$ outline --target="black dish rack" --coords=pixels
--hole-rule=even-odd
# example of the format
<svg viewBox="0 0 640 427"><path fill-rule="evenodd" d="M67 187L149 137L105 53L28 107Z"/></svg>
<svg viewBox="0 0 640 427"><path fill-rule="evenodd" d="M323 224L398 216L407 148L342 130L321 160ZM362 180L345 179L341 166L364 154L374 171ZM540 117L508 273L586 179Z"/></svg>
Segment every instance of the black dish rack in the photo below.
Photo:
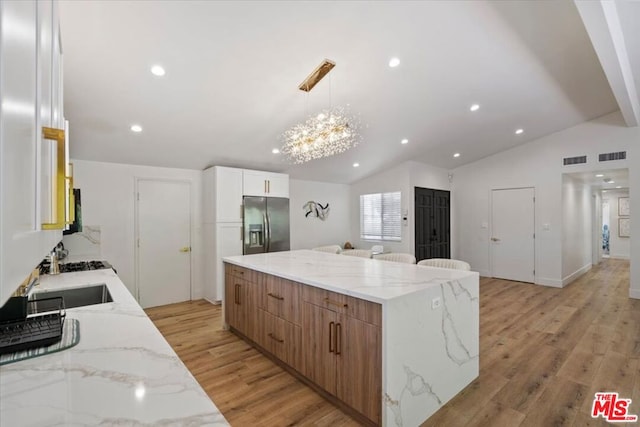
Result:
<svg viewBox="0 0 640 427"><path fill-rule="evenodd" d="M18 315L14 313L0 321L0 354L4 354L48 346L61 340L66 312L64 306L64 301L62 297L57 297L28 301L23 296L24 300L16 300L16 304L23 313Z"/></svg>

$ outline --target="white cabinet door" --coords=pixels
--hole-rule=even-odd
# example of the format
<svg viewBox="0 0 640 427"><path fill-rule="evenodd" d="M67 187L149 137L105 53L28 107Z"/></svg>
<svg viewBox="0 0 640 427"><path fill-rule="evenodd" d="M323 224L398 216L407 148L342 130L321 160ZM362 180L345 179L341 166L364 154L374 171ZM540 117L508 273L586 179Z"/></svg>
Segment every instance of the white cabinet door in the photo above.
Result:
<svg viewBox="0 0 640 427"><path fill-rule="evenodd" d="M37 43L37 5L35 1L0 2L0 76L0 141L0 205L2 209L0 216L0 307L43 257L39 251L40 241L37 210L37 146L39 137L36 125L37 73L36 47Z"/></svg>
<svg viewBox="0 0 640 427"><path fill-rule="evenodd" d="M285 174L269 174L266 176L267 182L267 197L278 197L289 198L289 176Z"/></svg>
<svg viewBox="0 0 640 427"><path fill-rule="evenodd" d="M285 174L246 170L244 170L243 179L243 194L249 196L276 197L289 197L289 176Z"/></svg>
<svg viewBox="0 0 640 427"><path fill-rule="evenodd" d="M216 226L216 245L215 264L216 268L215 281L215 300L224 300L224 267L222 258L228 256L233 256L242 255L242 223L218 223ZM211 262L209 259L207 262Z"/></svg>
<svg viewBox="0 0 640 427"><path fill-rule="evenodd" d="M216 197L215 204L216 222L242 222L243 171L240 169L221 167L215 167Z"/></svg>
<svg viewBox="0 0 640 427"><path fill-rule="evenodd" d="M255 171L247 170L243 170L243 195L248 196L267 196L267 181L264 172Z"/></svg>

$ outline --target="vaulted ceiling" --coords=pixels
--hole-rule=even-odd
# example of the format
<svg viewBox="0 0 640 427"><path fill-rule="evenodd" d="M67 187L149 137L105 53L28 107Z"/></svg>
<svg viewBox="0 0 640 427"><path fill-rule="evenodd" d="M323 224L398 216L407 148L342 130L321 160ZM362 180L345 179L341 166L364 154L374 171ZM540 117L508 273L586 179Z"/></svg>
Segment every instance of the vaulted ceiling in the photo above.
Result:
<svg viewBox="0 0 640 427"><path fill-rule="evenodd" d="M79 159L196 169L222 165L288 172L295 178L348 183L410 159L445 168L453 168L619 109L616 98L577 7L573 2L391 1L292 2L288 1L61 1L60 9L65 71L65 113L70 123L71 155ZM343 154L295 166L271 151L282 144L280 136L286 129L328 106L346 106L361 122L362 144ZM338 65L308 95L298 90L298 84L326 57ZM156 77L149 71L156 63L166 68L166 76ZM400 58L400 66L391 69L388 64L391 57ZM640 9L623 4L632 18ZM141 133L130 132L132 123L142 125ZM628 49L637 48L640 37L628 43ZM626 27L640 35L632 19ZM469 111L472 103L481 105L477 111Z"/></svg>

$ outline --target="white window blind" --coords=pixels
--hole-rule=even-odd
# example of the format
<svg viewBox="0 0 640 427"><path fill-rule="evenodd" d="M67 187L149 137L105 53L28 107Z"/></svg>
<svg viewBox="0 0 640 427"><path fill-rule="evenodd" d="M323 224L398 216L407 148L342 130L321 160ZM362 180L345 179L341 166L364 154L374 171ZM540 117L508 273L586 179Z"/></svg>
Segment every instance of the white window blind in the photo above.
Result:
<svg viewBox="0 0 640 427"><path fill-rule="evenodd" d="M376 240L401 241L401 192L391 192L387 193L366 194L360 196L360 214L361 238L365 240Z"/></svg>

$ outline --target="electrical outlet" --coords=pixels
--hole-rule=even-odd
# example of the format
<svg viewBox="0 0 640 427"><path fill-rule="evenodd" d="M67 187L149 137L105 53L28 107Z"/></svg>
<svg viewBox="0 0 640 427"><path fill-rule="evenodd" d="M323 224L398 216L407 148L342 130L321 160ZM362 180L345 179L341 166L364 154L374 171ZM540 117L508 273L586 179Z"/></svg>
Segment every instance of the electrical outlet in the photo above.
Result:
<svg viewBox="0 0 640 427"><path fill-rule="evenodd" d="M434 310L439 308L441 305L441 299L440 297L436 297L432 299L432 303L431 305Z"/></svg>

